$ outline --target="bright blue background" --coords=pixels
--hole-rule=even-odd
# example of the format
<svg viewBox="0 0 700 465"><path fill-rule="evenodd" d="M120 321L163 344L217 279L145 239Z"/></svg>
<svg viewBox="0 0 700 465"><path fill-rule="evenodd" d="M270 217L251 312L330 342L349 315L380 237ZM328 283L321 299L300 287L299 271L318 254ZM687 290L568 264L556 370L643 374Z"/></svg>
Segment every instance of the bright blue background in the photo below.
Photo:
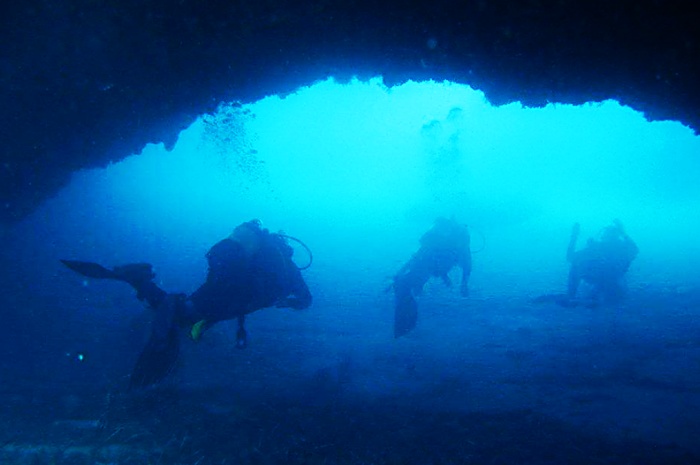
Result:
<svg viewBox="0 0 700 465"><path fill-rule="evenodd" d="M208 333L202 343L183 345L183 367L172 381L179 386L216 384L233 389L305 386L323 372L333 381L352 379L343 389L358 396L391 395L415 403L414 393L432 409L533 409L578 424L694 444L700 400L691 388L698 384L697 264L699 260L700 141L678 122L648 122L640 113L612 101L576 106L553 104L543 108L524 108L518 103L493 108L480 92L458 84L425 82L386 88L379 79L343 85L326 80L282 98L274 96L243 107L223 105L219 114L203 117L182 133L172 152L157 144L108 167L75 173L72 183L20 224L3 230L3 262L11 271L3 282L4 307L11 309L4 328L2 368L8 379L33 386L121 390L148 333L149 315L124 283L85 280L59 265L60 258L96 261L109 266L142 260L154 264L160 286L169 291L191 292L205 279L205 252L241 222L258 217L271 231L282 230L305 241L314 252L314 265L304 273L316 299L308 311L264 310L249 317L250 349L233 350L233 326L222 323ZM392 295L384 291L392 275L418 246L418 239L438 215L454 216L471 227L475 252L470 298L465 300L439 282L430 282L421 298L418 329L401 340L392 339ZM531 296L563 290L566 280L565 248L572 223L582 223L582 243L617 217L641 249L628 274L630 302L615 309L566 309L529 305ZM304 265L308 257L298 248L297 262Z"/></svg>

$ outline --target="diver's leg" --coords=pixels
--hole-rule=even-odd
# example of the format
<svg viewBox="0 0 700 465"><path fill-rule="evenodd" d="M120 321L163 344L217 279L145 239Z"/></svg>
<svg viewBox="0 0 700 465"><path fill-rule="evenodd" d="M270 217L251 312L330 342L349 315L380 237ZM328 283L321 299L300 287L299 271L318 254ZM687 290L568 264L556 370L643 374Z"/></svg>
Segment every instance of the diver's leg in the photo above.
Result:
<svg viewBox="0 0 700 465"><path fill-rule="evenodd" d="M72 270L86 277L97 279L107 279L123 281L131 285L137 292L137 298L140 300L146 300L152 308L158 307L165 297L167 293L158 287L153 281L155 275L152 270L152 265L145 263L137 263L118 266L111 270L104 267L96 263L70 260L59 260L66 266Z"/></svg>
<svg viewBox="0 0 700 465"><path fill-rule="evenodd" d="M577 291L581 280L581 276L579 268L577 265L573 264L570 268L568 276L567 288L566 299L572 300L576 297Z"/></svg>
<svg viewBox="0 0 700 465"><path fill-rule="evenodd" d="M152 325L151 338L158 341L166 339L171 328L177 326L178 321L180 321L184 305L184 298L183 294L169 294L162 300L160 305L155 310Z"/></svg>
<svg viewBox="0 0 700 465"><path fill-rule="evenodd" d="M567 283L567 290L566 294L557 296L555 300L558 305L565 307L571 307L576 306L577 302L575 300L579 285L582 278L579 268L576 264L572 264L569 271Z"/></svg>
<svg viewBox="0 0 700 465"><path fill-rule="evenodd" d="M113 275L113 279L121 280L131 285L137 292L137 298L142 301L145 301L154 309L158 308L165 299L167 295L165 291L159 288L153 281L155 275L150 264L144 263L136 263L115 267L112 271Z"/></svg>
<svg viewBox="0 0 700 465"><path fill-rule="evenodd" d="M396 338L406 334L415 328L417 321L417 303L413 293L413 277L408 273L396 278L394 285L395 297L394 334Z"/></svg>

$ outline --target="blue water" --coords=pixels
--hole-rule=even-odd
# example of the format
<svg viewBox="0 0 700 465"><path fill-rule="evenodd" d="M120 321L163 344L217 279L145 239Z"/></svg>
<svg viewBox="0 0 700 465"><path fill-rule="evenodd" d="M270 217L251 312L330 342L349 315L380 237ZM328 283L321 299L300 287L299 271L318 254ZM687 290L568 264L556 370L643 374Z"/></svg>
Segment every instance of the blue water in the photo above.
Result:
<svg viewBox="0 0 700 465"><path fill-rule="evenodd" d="M614 101L527 109L516 103L494 108L479 91L451 83L411 83L388 89L377 79L343 85L326 80L282 98L273 96L246 106L223 105L218 114L204 116L182 133L172 152L157 144L110 166L76 173L71 183L23 222L2 230L2 343L3 446L0 463L94 463L390 463L700 463L700 287L698 283L700 141L677 122L647 122L641 114ZM250 344L246 350L235 350L235 323L220 323L198 345L185 340L179 370L160 387L144 393L127 393L128 376L149 332L150 314L123 283L85 279L60 266L59 258L95 261L109 266L143 261L154 264L159 285L170 292L192 292L205 278L207 249L251 217L303 240L314 251L314 265L303 273L314 295L314 306L304 311L265 309L249 317ZM419 301L419 327L405 338L393 339L393 299L385 287L437 216L453 216L471 226L474 258L470 298L464 299L437 280L429 283ZM531 304L533 296L564 290L567 270L565 251L572 223L581 222L583 237L593 236L618 217L641 249L627 276L628 297L622 304L591 309ZM308 259L300 247L294 255L300 265Z"/></svg>

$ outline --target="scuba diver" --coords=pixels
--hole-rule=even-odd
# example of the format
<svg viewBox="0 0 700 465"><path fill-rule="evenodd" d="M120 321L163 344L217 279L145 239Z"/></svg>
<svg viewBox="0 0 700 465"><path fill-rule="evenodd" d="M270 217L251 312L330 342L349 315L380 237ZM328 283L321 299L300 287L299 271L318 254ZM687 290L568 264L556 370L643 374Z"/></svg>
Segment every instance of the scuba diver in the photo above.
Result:
<svg viewBox="0 0 700 465"><path fill-rule="evenodd" d="M462 270L460 293L463 297L468 297L468 283L471 272L472 261L470 247L470 235L466 226L458 223L453 217L449 219L441 217L436 219L433 227L420 238L420 248L398 272L393 279L393 285L395 296L394 336L397 338L408 333L415 328L417 321L417 307L416 296L420 294L426 282L432 277L440 277L449 288L452 284L448 274L454 266L459 266Z"/></svg>
<svg viewBox="0 0 700 465"><path fill-rule="evenodd" d="M151 264L141 263L119 266L110 270L95 263L66 260L61 260L66 266L82 275L93 278L118 280L128 283L136 290L138 299L147 303L154 313L150 337L133 370L130 380L130 388L140 388L161 382L174 368L178 357L181 331L186 330L193 341L198 341L206 330L218 322L236 318L238 322L236 345L239 349L247 346L247 335L244 325L246 315L267 307L284 307L299 310L309 307L312 302L312 296L299 268L292 259L293 251L285 239L292 239L307 247L297 239L281 234L271 233L262 227L258 219L239 224L230 236L216 243L207 253L208 269L206 280L190 297L180 293L166 293L153 282L154 275ZM309 248L310 263L302 269L310 267L312 258Z"/></svg>
<svg viewBox="0 0 700 465"><path fill-rule="evenodd" d="M570 264L566 295L558 299L557 303L566 306L575 306L577 302L576 297L580 282L584 280L590 287L590 295L586 300L587 305L594 306L600 302L609 303L617 303L623 298L623 290L622 279L637 255L639 250L636 244L626 233L620 220L615 220L612 225L605 228L602 232L599 239L589 239L585 248L575 251L580 229L579 223L574 224L567 250L567 260Z"/></svg>

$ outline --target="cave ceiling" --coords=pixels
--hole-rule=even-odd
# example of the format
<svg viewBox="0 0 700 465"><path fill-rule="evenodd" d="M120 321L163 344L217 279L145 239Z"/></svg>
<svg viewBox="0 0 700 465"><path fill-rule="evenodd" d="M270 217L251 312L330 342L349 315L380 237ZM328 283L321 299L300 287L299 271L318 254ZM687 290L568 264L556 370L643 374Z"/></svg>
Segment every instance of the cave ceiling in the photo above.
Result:
<svg viewBox="0 0 700 465"><path fill-rule="evenodd" d="M251 102L270 94L284 94L331 76L339 80L382 76L387 85L422 79L451 80L479 88L494 105L518 100L528 106L541 106L551 102L578 103L614 99L644 113L649 120L677 120L697 131L700 126L699 17L692 1L635 1L435 0L428 2L344 0L324 1L78 0L61 2L29 0L0 5L0 113L3 119L0 128L0 223L19 221L69 181L71 173L82 168L102 166L138 152L148 143L173 144L179 132L201 114L214 111L221 101Z"/></svg>

